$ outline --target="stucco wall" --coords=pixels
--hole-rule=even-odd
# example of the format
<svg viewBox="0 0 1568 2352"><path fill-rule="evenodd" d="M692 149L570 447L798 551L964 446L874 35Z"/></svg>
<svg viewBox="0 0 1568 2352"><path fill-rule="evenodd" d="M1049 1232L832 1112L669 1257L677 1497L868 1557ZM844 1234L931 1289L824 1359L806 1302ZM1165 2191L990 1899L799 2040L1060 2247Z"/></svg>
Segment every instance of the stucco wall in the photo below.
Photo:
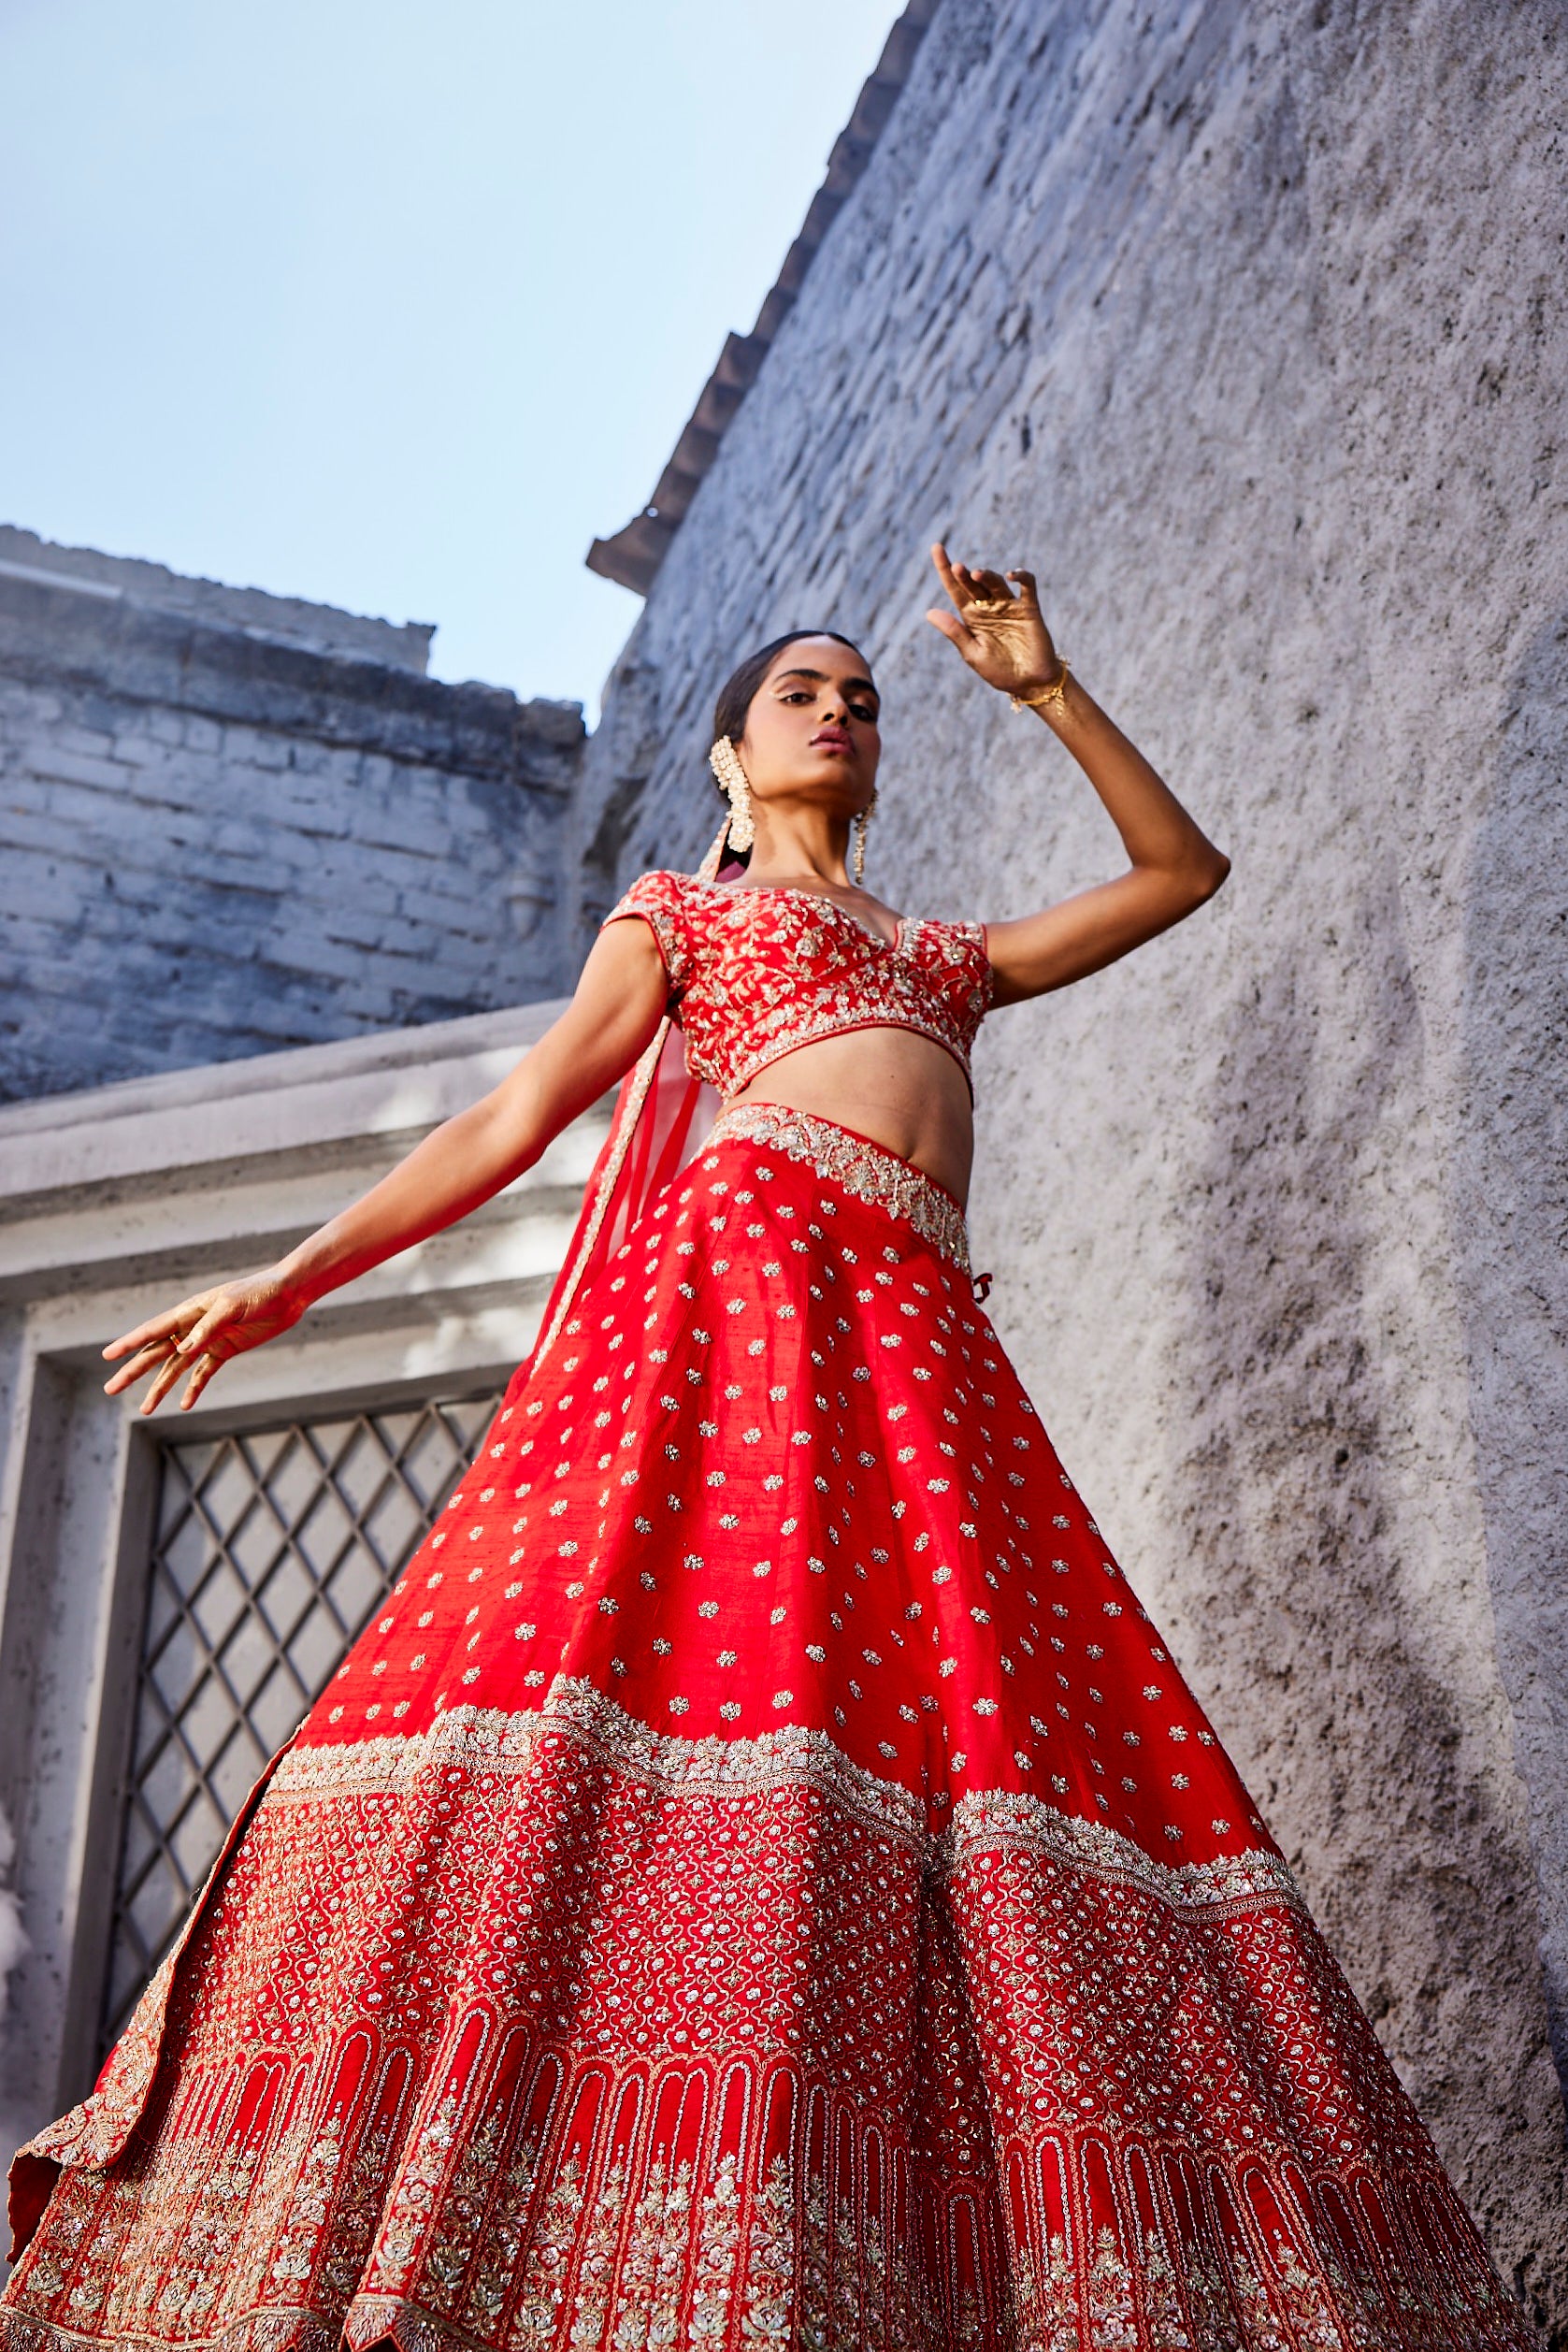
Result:
<svg viewBox="0 0 1568 2352"><path fill-rule="evenodd" d="M944 0L894 116L679 532L619 670L582 791L587 916L639 865L695 860L719 814L701 765L712 690L735 657L777 628L821 617L863 638L887 696L885 779L867 879L895 903L959 916L1014 914L1115 869L1115 838L1062 752L974 682L925 624L928 541L1036 567L1064 647L1235 859L1230 889L1183 931L1075 991L998 1017L983 1038L976 1234L998 1320L1068 1460L1239 1757L1510 2280L1540 2316L1568 2327L1561 2099L1549 2052L1540 1942L1564 1984L1564 1517L1545 1465L1561 1461L1568 1390L1542 1360L1561 1293L1561 1134L1549 1054L1562 1040L1563 865L1542 831L1562 782L1561 611L1568 532L1554 446L1568 355L1561 309L1564 22L1561 7L1216 0L1151 11L1128 0Z"/></svg>
<svg viewBox="0 0 1568 2352"><path fill-rule="evenodd" d="M544 999L564 985L568 957L562 921L563 818L583 729L577 704L519 701L503 688L443 684L422 674L429 633L209 583L0 529L0 1099L31 1096Z"/></svg>

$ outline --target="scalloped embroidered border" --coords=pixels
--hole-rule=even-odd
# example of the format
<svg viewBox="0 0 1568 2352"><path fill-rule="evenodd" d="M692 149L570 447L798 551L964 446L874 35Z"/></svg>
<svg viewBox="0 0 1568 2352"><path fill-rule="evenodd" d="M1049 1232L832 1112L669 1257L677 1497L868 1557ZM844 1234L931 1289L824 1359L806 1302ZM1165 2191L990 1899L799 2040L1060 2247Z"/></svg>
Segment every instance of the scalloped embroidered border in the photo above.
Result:
<svg viewBox="0 0 1568 2352"><path fill-rule="evenodd" d="M683 1796L740 1796L805 1780L876 1831L913 1847L926 1843L922 1803L913 1794L858 1767L822 1730L786 1725L755 1739L687 1739L656 1733L583 1680L557 1675L537 1713L464 1707L444 1711L425 1732L383 1736L338 1746L301 1746L292 1751L272 1783L271 1797L308 1796L346 1789L396 1792L447 1766L526 1770L551 1738L571 1740L609 1767Z"/></svg>
<svg viewBox="0 0 1568 2352"><path fill-rule="evenodd" d="M367 1793L404 1789L441 1766L526 1769L550 1737L568 1738L604 1764L683 1796L738 1796L804 1780L883 1835L922 1851L928 1866L942 1877L956 1876L983 1855L1029 1850L1057 1864L1120 1882L1181 1912L1265 1902L1306 1906L1284 1860L1260 1849L1203 1863L1166 1865L1109 1826L1063 1813L1025 1793L978 1791L959 1800L952 1825L934 1837L924 1827L924 1809L914 1794L856 1765L822 1730L790 1725L755 1739L687 1739L656 1733L582 1679L557 1676L539 1712L461 1708L445 1712L427 1732L381 1737L339 1746L296 1747L282 1761L267 1794L267 1803L351 1790Z"/></svg>
<svg viewBox="0 0 1568 2352"><path fill-rule="evenodd" d="M965 1213L947 1191L905 1160L832 1121L810 1114L766 1104L735 1105L721 1112L708 1139L708 1148L731 1140L747 1140L781 1150L856 1198L870 1203L903 1219L963 1274L971 1271Z"/></svg>

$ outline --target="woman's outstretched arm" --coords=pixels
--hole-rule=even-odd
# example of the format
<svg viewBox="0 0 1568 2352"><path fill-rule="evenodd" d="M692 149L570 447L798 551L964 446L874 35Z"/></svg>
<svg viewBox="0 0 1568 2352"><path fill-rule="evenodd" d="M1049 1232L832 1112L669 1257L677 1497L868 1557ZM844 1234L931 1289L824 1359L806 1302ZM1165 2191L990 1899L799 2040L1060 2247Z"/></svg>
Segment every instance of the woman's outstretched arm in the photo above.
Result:
<svg viewBox="0 0 1568 2352"><path fill-rule="evenodd" d="M1208 839L1145 758L1075 680L1067 674L1042 616L1033 574L1022 570L1003 575L954 562L939 545L932 556L955 609L928 614L980 678L1000 691L1039 701L1039 714L1078 761L1115 826L1129 860L1129 872L1037 914L986 927L997 1003L1015 1002L1060 988L1109 964L1192 913L1219 888L1230 862Z"/></svg>
<svg viewBox="0 0 1568 2352"><path fill-rule="evenodd" d="M120 1337L102 1351L120 1366L105 1386L114 1395L154 1375L139 1410L151 1414L185 1371L191 1373L180 1409L193 1406L222 1364L292 1327L316 1299L469 1214L537 1161L555 1136L624 1075L654 1035L665 1005L669 981L651 931L642 923L622 921L599 934L568 1009L494 1091L436 1129L376 1186L267 1270L194 1294Z"/></svg>

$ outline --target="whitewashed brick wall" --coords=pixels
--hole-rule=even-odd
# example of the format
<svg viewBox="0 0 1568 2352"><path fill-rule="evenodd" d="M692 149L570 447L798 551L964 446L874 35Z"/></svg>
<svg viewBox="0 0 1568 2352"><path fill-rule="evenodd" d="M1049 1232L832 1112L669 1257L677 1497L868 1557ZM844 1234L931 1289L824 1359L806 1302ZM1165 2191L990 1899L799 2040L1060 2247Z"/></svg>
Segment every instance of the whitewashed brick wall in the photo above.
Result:
<svg viewBox="0 0 1568 2352"><path fill-rule="evenodd" d="M558 993L568 975L563 818L583 733L576 704L518 701L503 689L437 683L403 656L405 632L343 616L348 644L300 642L298 615L315 609L179 580L181 606L113 588L116 571L158 571L49 549L51 565L0 559L0 1099L26 1096L530 1002ZM289 633L263 628L271 603Z"/></svg>

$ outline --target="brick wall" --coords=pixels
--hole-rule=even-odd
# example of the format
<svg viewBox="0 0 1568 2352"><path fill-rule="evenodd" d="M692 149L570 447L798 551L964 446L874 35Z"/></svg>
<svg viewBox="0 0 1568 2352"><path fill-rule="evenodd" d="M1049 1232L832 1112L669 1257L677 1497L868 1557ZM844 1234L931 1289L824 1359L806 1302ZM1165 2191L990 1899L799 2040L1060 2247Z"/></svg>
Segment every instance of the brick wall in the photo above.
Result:
<svg viewBox="0 0 1568 2352"><path fill-rule="evenodd" d="M587 916L640 864L696 861L720 814L703 763L713 689L740 654L783 627L821 618L864 640L886 696L886 757L867 879L894 904L962 916L1019 913L1116 869L1115 837L1062 753L970 678L923 619L933 536L986 559L1032 562L1067 652L1234 856L1229 890L1188 927L1077 990L993 1019L981 1041L977 1248L999 1277L991 1306L1066 1456L1260 1797L1388 2045L1525 2300L1568 2327L1560 2102L1542 1976L1568 1997L1568 1621L1561 1604L1568 1445L1561 1122L1565 501L1557 448L1567 368L1560 128L1568 94L1561 7L1378 7L1351 0L942 0L897 108L666 556L587 758L581 811Z"/></svg>
<svg viewBox="0 0 1568 2352"><path fill-rule="evenodd" d="M0 545L0 1098L13 1098L539 1000L568 983L562 825L583 736L580 709L423 676L427 630L408 630L58 548L8 532Z"/></svg>

